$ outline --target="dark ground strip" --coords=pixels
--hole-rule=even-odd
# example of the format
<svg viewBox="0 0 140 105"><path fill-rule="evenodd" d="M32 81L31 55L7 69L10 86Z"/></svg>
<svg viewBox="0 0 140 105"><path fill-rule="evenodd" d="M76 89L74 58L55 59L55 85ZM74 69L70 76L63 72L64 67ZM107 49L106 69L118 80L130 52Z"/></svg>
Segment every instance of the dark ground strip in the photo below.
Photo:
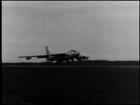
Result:
<svg viewBox="0 0 140 105"><path fill-rule="evenodd" d="M139 66L135 67L119 67L112 67L114 66L108 67L93 66L85 67L79 67L81 66L75 67L31 67L8 67L4 66L2 69L2 103L5 104L28 104L32 103L37 104L46 104L50 105L58 103L61 104L79 104L79 105L83 104L87 105L88 104L139 104Z"/></svg>

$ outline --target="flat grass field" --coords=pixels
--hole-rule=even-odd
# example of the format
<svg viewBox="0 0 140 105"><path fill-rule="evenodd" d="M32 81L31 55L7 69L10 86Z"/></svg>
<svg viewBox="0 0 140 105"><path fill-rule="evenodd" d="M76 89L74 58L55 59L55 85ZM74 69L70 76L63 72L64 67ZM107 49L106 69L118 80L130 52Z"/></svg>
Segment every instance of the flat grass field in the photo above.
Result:
<svg viewBox="0 0 140 105"><path fill-rule="evenodd" d="M49 105L56 104L69 104L78 105L99 104L139 104L139 66L103 66L47 66L21 66L19 65L9 66L6 65L2 67L2 103L5 104L45 104Z"/></svg>

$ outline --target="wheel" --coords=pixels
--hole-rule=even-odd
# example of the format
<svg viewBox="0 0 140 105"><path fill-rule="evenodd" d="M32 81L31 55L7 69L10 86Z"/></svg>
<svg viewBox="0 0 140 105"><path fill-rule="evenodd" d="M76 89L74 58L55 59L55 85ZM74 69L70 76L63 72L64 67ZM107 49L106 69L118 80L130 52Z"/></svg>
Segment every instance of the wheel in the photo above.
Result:
<svg viewBox="0 0 140 105"><path fill-rule="evenodd" d="M57 61L55 64L58 65L61 63Z"/></svg>
<svg viewBox="0 0 140 105"><path fill-rule="evenodd" d="M70 65L72 63L68 61L67 64L68 65Z"/></svg>

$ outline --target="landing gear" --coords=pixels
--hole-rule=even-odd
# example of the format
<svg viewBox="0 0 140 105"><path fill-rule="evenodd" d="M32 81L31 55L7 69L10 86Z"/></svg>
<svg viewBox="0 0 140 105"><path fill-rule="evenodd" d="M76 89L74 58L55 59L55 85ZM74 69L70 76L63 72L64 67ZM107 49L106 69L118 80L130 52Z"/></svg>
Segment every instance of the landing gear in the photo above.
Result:
<svg viewBox="0 0 140 105"><path fill-rule="evenodd" d="M57 60L55 64L58 65L63 62L60 60L58 62Z"/></svg>
<svg viewBox="0 0 140 105"><path fill-rule="evenodd" d="M67 60L67 65L70 65L72 63L68 61Z"/></svg>
<svg viewBox="0 0 140 105"><path fill-rule="evenodd" d="M77 65L79 65L79 61L77 61Z"/></svg>
<svg viewBox="0 0 140 105"><path fill-rule="evenodd" d="M61 63L58 61L54 64L59 65Z"/></svg>
<svg viewBox="0 0 140 105"><path fill-rule="evenodd" d="M55 63L56 65L60 65L61 61L56 61ZM68 65L71 65L71 62L70 61L66 61L67 66Z"/></svg>

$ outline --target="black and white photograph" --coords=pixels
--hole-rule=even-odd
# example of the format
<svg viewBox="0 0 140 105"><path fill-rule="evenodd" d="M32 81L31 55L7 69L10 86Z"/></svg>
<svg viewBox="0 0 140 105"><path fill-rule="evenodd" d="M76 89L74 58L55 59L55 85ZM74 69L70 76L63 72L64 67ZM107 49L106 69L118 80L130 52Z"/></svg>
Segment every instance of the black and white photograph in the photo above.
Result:
<svg viewBox="0 0 140 105"><path fill-rule="evenodd" d="M2 104L40 104L53 105L57 104L64 105L87 105L110 104L139 104L139 1L2 1Z"/></svg>

